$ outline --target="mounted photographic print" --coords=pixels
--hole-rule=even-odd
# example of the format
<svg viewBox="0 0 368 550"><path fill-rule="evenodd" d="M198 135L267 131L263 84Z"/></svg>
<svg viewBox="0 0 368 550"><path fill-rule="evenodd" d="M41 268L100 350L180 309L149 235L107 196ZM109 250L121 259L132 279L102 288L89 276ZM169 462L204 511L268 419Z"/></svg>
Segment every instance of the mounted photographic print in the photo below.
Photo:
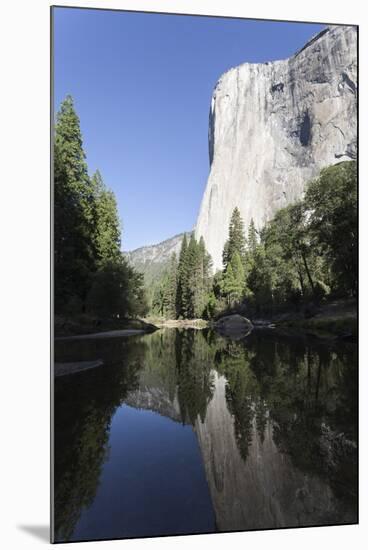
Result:
<svg viewBox="0 0 368 550"><path fill-rule="evenodd" d="M62 7L52 7L52 112L53 348L52 389L52 542L70 542L348 524L358 523L357 401L358 397L357 328L358 263L357 252L357 26Z"/></svg>

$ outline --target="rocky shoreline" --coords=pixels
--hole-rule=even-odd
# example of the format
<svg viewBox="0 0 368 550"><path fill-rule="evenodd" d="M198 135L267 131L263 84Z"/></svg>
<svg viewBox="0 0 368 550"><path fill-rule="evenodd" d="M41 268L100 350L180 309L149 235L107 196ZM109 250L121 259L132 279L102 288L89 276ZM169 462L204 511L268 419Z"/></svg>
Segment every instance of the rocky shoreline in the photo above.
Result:
<svg viewBox="0 0 368 550"><path fill-rule="evenodd" d="M131 335L141 333L147 333L154 332L158 327L153 324L141 319L101 319L82 314L74 317L69 317L57 315L54 322L54 332L55 338L64 338L75 337L79 338L87 336L96 337L103 334L106 335L121 332L121 335Z"/></svg>

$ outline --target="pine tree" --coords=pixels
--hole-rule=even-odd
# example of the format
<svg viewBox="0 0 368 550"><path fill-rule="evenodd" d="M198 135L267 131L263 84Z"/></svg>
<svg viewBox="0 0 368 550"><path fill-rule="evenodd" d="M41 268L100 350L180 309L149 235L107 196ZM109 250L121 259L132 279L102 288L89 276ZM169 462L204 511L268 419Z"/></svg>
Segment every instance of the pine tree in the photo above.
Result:
<svg viewBox="0 0 368 550"><path fill-rule="evenodd" d="M227 299L229 306L232 306L236 301L240 301L243 297L245 284L244 269L239 253L236 251L233 256L225 271L222 283L222 290Z"/></svg>
<svg viewBox="0 0 368 550"><path fill-rule="evenodd" d="M235 252L239 252L238 253L243 263L245 262L246 254L246 243L243 220L242 220L239 209L235 207L232 214L229 226L229 236L227 241L225 244L223 252L223 263L226 270Z"/></svg>
<svg viewBox="0 0 368 550"><path fill-rule="evenodd" d="M177 283L177 265L176 254L174 253L171 257L169 269L167 274L165 280L163 287L163 293L162 297L163 303L162 311L167 318L172 319L176 317L176 305Z"/></svg>
<svg viewBox="0 0 368 550"><path fill-rule="evenodd" d="M235 283L235 281L231 263L229 263L224 273L224 276L222 280L222 291L225 296L226 296L229 307L232 303L232 294Z"/></svg>
<svg viewBox="0 0 368 550"><path fill-rule="evenodd" d="M257 231L256 230L253 218L252 218L249 225L248 230L248 234L247 247L249 252L253 255L255 254L258 243Z"/></svg>
<svg viewBox="0 0 368 550"><path fill-rule="evenodd" d="M159 316L163 316L164 314L164 294L165 278L164 280L159 283L161 284L156 285L153 291L152 304L152 310L154 314L158 314Z"/></svg>
<svg viewBox="0 0 368 550"><path fill-rule="evenodd" d="M210 254L206 251L204 240L202 235L199 242L202 265L202 273L203 277L202 284L202 296L201 311L200 316L209 317L214 310L216 300L214 294L212 290L212 260Z"/></svg>
<svg viewBox="0 0 368 550"><path fill-rule="evenodd" d="M57 116L55 131L54 158L54 209L55 293L55 310L59 311L66 307L71 301L79 300L82 308L85 301L90 275L96 267L96 255L93 238L93 199L92 186L88 175L81 135L79 119L75 111L72 98L68 96L63 102Z"/></svg>
<svg viewBox="0 0 368 550"><path fill-rule="evenodd" d="M197 242L193 233L188 246L187 256L188 274L186 287L184 292L186 308L185 310L186 318L195 318L200 317L204 307L203 298L204 291L203 286L203 257L200 246Z"/></svg>
<svg viewBox="0 0 368 550"><path fill-rule="evenodd" d="M177 272L177 282L176 305L176 314L177 318L185 317L186 303L186 293L188 273L187 256L188 246L186 233L184 235L179 256Z"/></svg>
<svg viewBox="0 0 368 550"><path fill-rule="evenodd" d="M211 285L212 260L210 255L206 250L203 236L200 237L199 244L203 267L203 274L204 286L206 291L210 291Z"/></svg>
<svg viewBox="0 0 368 550"><path fill-rule="evenodd" d="M105 187L100 174L96 172L92 180L89 178L82 141L79 119L75 111L72 98L68 96L62 103L56 119L54 153L54 192L55 312L65 314L76 314L84 311L106 317L117 317L143 315L147 310L147 302L143 286L143 276L128 265L120 250L120 240L121 236L115 195Z"/></svg>
<svg viewBox="0 0 368 550"><path fill-rule="evenodd" d="M176 307L177 317L187 318L200 318L204 313L211 291L211 278L210 274L212 266L211 257L206 251L203 237L198 243L192 233L188 245L186 235L183 240L179 258L177 273L177 280Z"/></svg>
<svg viewBox="0 0 368 550"><path fill-rule="evenodd" d="M114 262L119 260L121 253L121 231L116 200L114 193L106 188L101 175L98 169L92 177L92 185L94 197L94 215L95 237L95 245L99 266L103 265L107 262Z"/></svg>

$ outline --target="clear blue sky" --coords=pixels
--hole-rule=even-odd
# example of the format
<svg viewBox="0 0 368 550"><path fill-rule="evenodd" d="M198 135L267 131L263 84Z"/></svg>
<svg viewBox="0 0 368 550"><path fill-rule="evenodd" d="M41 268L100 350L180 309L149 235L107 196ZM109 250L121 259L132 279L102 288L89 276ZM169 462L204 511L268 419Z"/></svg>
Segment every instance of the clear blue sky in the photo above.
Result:
<svg viewBox="0 0 368 550"><path fill-rule="evenodd" d="M67 94L72 94L80 120L90 174L99 168L106 184L115 192L123 225L123 249L127 250L161 241L185 230L191 230L195 224L209 169L208 142L208 116L212 90L221 74L230 68L244 62L262 62L289 57L320 29L322 25L135 13L79 9L56 8L54 12L55 110Z"/></svg>

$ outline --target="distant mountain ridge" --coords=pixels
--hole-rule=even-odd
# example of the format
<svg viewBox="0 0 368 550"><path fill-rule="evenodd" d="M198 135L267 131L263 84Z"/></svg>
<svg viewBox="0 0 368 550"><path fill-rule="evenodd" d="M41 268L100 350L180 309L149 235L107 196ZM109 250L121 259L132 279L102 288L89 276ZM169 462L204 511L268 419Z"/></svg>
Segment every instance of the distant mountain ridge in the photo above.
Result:
<svg viewBox="0 0 368 550"><path fill-rule="evenodd" d="M193 232L183 232L156 244L141 247L124 253L129 262L140 272L144 274L146 283L148 285L158 279L163 273L169 264L171 256L175 253L178 257L184 236L186 233L188 240Z"/></svg>

